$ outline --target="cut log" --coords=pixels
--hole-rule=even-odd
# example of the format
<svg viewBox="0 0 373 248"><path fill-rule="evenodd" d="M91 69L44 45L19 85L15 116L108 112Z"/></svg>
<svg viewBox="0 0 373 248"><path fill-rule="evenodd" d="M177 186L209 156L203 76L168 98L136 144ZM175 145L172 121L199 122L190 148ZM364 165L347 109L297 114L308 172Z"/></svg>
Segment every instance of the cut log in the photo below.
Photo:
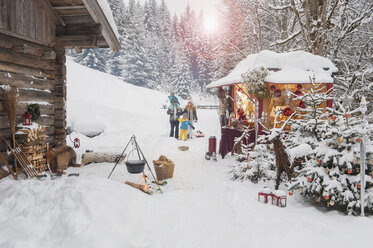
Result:
<svg viewBox="0 0 373 248"><path fill-rule="evenodd" d="M124 183L126 184L143 192L149 195L150 195L150 192L149 191L145 191L143 188L143 185L134 183L127 181Z"/></svg>

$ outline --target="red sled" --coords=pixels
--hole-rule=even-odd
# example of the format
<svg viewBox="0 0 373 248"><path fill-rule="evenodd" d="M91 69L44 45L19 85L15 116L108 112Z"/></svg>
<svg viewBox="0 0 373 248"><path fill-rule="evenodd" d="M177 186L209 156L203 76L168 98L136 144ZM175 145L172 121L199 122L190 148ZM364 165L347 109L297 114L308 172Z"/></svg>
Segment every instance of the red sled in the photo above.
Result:
<svg viewBox="0 0 373 248"><path fill-rule="evenodd" d="M196 130L198 131L194 132L193 136L197 138L200 138L205 136L200 130Z"/></svg>

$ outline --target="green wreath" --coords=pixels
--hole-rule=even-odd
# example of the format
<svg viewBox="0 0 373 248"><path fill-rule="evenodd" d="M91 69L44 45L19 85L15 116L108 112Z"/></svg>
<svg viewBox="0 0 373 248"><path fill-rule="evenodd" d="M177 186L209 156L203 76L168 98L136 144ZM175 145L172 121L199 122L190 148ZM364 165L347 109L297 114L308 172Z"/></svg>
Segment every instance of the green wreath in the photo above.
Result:
<svg viewBox="0 0 373 248"><path fill-rule="evenodd" d="M28 111L32 116L32 120L34 120L34 121L38 119L40 116L40 109L38 104L30 104L28 107Z"/></svg>

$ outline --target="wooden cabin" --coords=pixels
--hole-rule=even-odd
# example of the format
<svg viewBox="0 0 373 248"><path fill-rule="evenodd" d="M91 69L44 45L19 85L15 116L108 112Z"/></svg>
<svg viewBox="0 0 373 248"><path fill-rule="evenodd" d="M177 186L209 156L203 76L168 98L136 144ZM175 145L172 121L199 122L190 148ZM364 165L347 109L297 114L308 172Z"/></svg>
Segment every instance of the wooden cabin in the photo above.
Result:
<svg viewBox="0 0 373 248"><path fill-rule="evenodd" d="M310 87L311 83L310 79L314 79L316 84L320 84L325 85L325 91L330 90L333 86L333 82L332 73L336 72L337 68L329 59L306 52L302 51L298 51L285 53L278 53L264 50L258 53L250 55L242 61L226 76L218 80L207 85L207 88L218 88L221 96L224 89L223 95L229 95L228 99L231 99L232 104L223 106L227 120L231 117L234 118L245 117L249 126L255 127L255 119L258 118L267 128L272 128L274 123L275 113L279 110L288 110L293 111L301 104L299 100L295 101L293 96L290 92L297 95L301 91L307 91ZM267 70L268 74L264 79L264 84L267 89L268 93L265 97L260 98L249 94L243 81L242 74L257 69L263 67ZM332 101L329 100L324 107L332 107ZM258 131L261 135L261 127L259 124ZM286 116L280 116L280 118L286 118Z"/></svg>
<svg viewBox="0 0 373 248"><path fill-rule="evenodd" d="M120 47L118 36L109 5L106 0L0 0L0 137L10 137L9 121L4 106L4 91L7 86L17 87L19 91L19 100L17 108L17 123L22 122L22 116L25 112L29 104L34 103L38 104L40 108L40 117L36 122L40 125L45 127L46 141L52 144L66 144L66 82L65 49L74 49L79 52L84 48L110 48L114 51L118 51Z"/></svg>

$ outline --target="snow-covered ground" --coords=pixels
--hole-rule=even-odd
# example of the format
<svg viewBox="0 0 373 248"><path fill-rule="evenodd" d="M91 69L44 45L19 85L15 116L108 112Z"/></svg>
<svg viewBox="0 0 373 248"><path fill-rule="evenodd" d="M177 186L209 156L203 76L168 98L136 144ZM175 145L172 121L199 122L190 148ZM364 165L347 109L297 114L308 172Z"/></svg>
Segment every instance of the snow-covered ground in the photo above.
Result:
<svg viewBox="0 0 373 248"><path fill-rule="evenodd" d="M111 178L106 179L114 165L109 163L91 164L81 168L69 168L66 173L79 172L80 177L63 177L58 180L39 181L35 179L15 181L9 177L0 181L0 247L118 247L151 248L222 247L350 247L370 244L373 227L373 218L352 217L333 211L329 212L316 208L297 195L289 197L287 208L281 208L257 202L257 194L261 187L250 183L231 181L227 172L234 161L231 157L217 162L204 160L204 154L207 148L207 137L219 134L219 125L216 110L198 110L199 120L195 127L205 132L206 138L179 141L168 137L169 128L168 117L161 107L167 96L161 93L123 83L114 77L89 69L68 61L68 124L80 133L104 132L93 139L73 132L72 139L78 135L81 140L81 146L76 153L81 154L87 149L102 152L120 153L133 133L149 162L164 154L176 162L174 177L163 189L164 193L149 196L124 184L126 180L141 182L141 176L128 174L124 165L119 165ZM178 145L188 145L190 149L184 152L178 150Z"/></svg>

